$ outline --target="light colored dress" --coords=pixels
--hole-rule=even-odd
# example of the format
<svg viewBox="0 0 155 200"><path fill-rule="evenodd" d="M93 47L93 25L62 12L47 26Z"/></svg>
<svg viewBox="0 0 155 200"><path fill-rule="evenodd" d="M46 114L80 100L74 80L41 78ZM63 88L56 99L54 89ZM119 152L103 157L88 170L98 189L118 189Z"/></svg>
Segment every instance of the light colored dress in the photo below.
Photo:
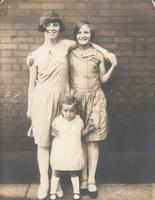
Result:
<svg viewBox="0 0 155 200"><path fill-rule="evenodd" d="M69 170L73 171L80 170L83 168L84 164L84 154L81 140L83 127L84 127L82 119L77 115L76 115L74 119L70 121L64 119L62 115L60 115L53 121L52 126L54 129L58 130L58 135L54 137L52 141L52 145L50 161L51 163L52 169L65 171Z"/></svg>
<svg viewBox="0 0 155 200"><path fill-rule="evenodd" d="M32 56L34 60L34 65L37 69L37 79L36 86L33 92L32 97L32 103L30 108L30 112L32 117L32 127L34 139L36 144L43 147L47 147L51 145L50 127L53 120L60 114L59 109L59 103L60 99L64 94L66 87L68 83L68 65L67 56L68 52L69 44L66 40L61 40L58 44L51 49L45 44L44 44L39 48L33 52L32 51Z"/></svg>
<svg viewBox="0 0 155 200"><path fill-rule="evenodd" d="M107 135L107 122L106 101L105 96L102 90L101 86L99 70L99 66L100 62L104 62L103 54L102 56L97 50L92 47L90 47L90 48L84 51L81 50L77 48L70 53L69 57L70 67L69 72L70 70L70 78L69 76L70 86L72 90L74 90L76 97L79 99L80 103L80 114L84 122L85 128L91 124L95 124L93 125L97 128L96 129L88 134L84 139L88 142L93 141L97 141L105 139Z"/></svg>

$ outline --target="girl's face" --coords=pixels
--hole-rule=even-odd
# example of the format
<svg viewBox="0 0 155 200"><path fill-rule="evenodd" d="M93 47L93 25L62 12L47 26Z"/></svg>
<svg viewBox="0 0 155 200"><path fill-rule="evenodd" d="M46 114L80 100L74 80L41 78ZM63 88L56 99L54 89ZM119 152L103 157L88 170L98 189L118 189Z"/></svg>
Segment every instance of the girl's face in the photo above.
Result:
<svg viewBox="0 0 155 200"><path fill-rule="evenodd" d="M46 38L48 38L50 40L57 39L60 33L60 26L58 22L53 22L48 24L45 26L45 27L47 31L45 32L46 36Z"/></svg>
<svg viewBox="0 0 155 200"><path fill-rule="evenodd" d="M84 46L86 46L90 43L91 39L91 30L88 26L88 24L87 26L86 24L82 26L79 30L78 34L76 36L77 41L79 45Z"/></svg>
<svg viewBox="0 0 155 200"><path fill-rule="evenodd" d="M64 103L62 106L62 114L64 118L65 119L69 121L70 121L75 118L76 112L76 110L74 104L70 105L68 105Z"/></svg>

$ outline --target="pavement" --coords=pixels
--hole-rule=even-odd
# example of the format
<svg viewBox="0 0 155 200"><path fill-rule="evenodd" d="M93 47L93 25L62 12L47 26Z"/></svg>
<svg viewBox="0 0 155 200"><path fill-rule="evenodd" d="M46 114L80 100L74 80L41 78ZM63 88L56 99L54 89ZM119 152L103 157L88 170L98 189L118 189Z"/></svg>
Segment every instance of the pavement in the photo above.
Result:
<svg viewBox="0 0 155 200"><path fill-rule="evenodd" d="M147 184L99 184L98 186L98 190L99 194L97 199L95 200L155 200L155 184L151 183ZM37 194L38 184L0 184L0 200L37 200ZM70 184L66 185L68 186L64 186L64 191L65 195L63 199L64 200L72 200L72 189ZM89 196L84 196L86 197L82 197L82 200L89 200ZM46 199L49 200L49 198Z"/></svg>

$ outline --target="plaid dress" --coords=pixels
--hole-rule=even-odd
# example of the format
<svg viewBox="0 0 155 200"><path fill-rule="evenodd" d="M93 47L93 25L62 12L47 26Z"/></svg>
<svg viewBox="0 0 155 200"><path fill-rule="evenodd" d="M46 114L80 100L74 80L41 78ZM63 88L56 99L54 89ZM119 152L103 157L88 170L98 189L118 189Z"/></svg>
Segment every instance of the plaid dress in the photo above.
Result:
<svg viewBox="0 0 155 200"><path fill-rule="evenodd" d="M72 51L69 56L70 70L70 78L69 78L71 90L73 90L76 96L80 102L80 107L79 109L82 120L83 118L85 128L89 126L89 124L93 124L96 128L96 129L88 134L85 138L87 142L95 141L99 141L105 139L107 135L107 122L106 101L105 96L102 90L101 86L99 68L99 64L103 61L103 57L97 50L92 47L90 47L90 48L84 51L81 50L77 48L73 50Z"/></svg>

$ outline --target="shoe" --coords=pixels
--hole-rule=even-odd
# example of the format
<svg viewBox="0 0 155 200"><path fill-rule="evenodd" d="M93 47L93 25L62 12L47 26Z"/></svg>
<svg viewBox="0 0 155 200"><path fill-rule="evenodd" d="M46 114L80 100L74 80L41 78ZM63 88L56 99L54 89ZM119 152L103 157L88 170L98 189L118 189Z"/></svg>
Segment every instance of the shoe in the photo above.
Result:
<svg viewBox="0 0 155 200"><path fill-rule="evenodd" d="M38 199L41 200L45 199L48 195L48 185L46 184L40 184L37 195Z"/></svg>
<svg viewBox="0 0 155 200"><path fill-rule="evenodd" d="M97 188L95 183L89 183L88 186L88 194L91 199L96 199L98 195L98 193Z"/></svg>
<svg viewBox="0 0 155 200"><path fill-rule="evenodd" d="M88 195L88 183L87 179L83 180L82 179L80 186L80 193L83 197L84 196Z"/></svg>
<svg viewBox="0 0 155 200"><path fill-rule="evenodd" d="M57 195L55 194L50 194L50 200L57 200Z"/></svg>
<svg viewBox="0 0 155 200"><path fill-rule="evenodd" d="M80 194L78 193L74 193L73 196L73 200L80 200L81 198Z"/></svg>
<svg viewBox="0 0 155 200"><path fill-rule="evenodd" d="M84 196L88 195L88 189L86 188L80 188L80 193L83 197Z"/></svg>

